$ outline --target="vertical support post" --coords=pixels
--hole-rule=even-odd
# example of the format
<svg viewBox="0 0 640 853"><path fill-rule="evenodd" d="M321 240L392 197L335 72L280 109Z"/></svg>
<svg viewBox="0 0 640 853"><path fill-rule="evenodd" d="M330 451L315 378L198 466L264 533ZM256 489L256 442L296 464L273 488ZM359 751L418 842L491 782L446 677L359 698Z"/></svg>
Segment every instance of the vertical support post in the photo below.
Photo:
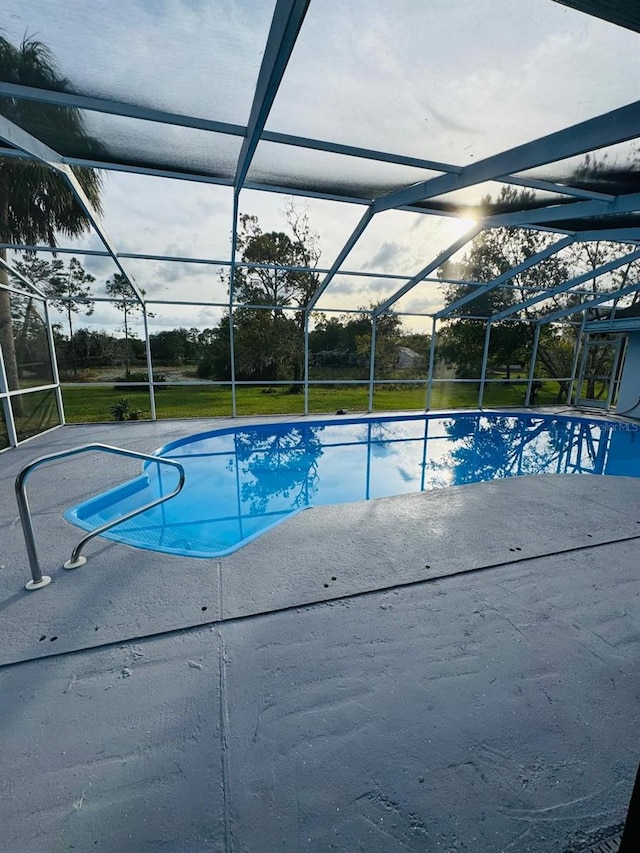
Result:
<svg viewBox="0 0 640 853"><path fill-rule="evenodd" d="M486 377L490 340L492 325L490 320L488 320L486 330L484 346L479 388L478 403L478 408L482 409L483 405L484 391L486 381Z"/></svg>
<svg viewBox="0 0 640 853"><path fill-rule="evenodd" d="M425 410L430 411L432 390L435 355L436 337L436 329L437 321L435 315L432 318L432 329L430 347L429 361L427 383L427 389L425 405Z"/></svg>
<svg viewBox="0 0 640 853"><path fill-rule="evenodd" d="M304 415L309 415L309 313L305 307L304 314Z"/></svg>
<svg viewBox="0 0 640 853"><path fill-rule="evenodd" d="M9 445L15 448L18 444L18 440L13 417L13 411L11 405L10 397L6 396L2 398L3 407L8 437ZM1 343L0 345L0 393L8 394L9 388L5 368Z"/></svg>
<svg viewBox="0 0 640 853"><path fill-rule="evenodd" d="M578 366L579 355L585 328L587 315L585 310L582 313L582 319L579 332L577 333L572 362L571 377L566 403L571 406L571 404Z"/></svg>
<svg viewBox="0 0 640 853"><path fill-rule="evenodd" d="M525 407L530 405L532 386L534 377L540 333L541 327L540 323L536 323L532 348L525 399Z"/></svg>
<svg viewBox="0 0 640 853"><path fill-rule="evenodd" d="M229 335L230 357L230 372L232 396L232 417L237 417L236 387L235 368L234 333L233 305L234 295L234 287L236 263L238 220L239 190L234 192L233 209L232 243L229 288Z"/></svg>
<svg viewBox="0 0 640 853"><path fill-rule="evenodd" d="M148 316L146 304L143 301L142 305L144 330L145 336L145 346L149 393L150 399L150 406L151 420L155 421L157 417L153 376L153 365L151 348L148 324Z"/></svg>
<svg viewBox="0 0 640 853"><path fill-rule="evenodd" d="M368 408L370 414L373 410L374 385L375 377L375 361L376 341L377 317L372 312L371 319L371 341L370 360L369 383Z"/></svg>
<svg viewBox="0 0 640 853"><path fill-rule="evenodd" d="M55 391L60 423L64 425L66 422L63 401L60 384L60 380L55 349L55 345L49 311L48 301L44 299L44 306L47 336L52 373L53 381L56 387Z"/></svg>

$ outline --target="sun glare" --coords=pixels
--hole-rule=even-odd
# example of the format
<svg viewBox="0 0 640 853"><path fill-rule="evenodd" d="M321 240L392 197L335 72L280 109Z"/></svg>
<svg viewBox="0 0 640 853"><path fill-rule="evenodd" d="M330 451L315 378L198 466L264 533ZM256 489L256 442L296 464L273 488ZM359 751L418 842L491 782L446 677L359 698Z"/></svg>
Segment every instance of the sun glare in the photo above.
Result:
<svg viewBox="0 0 640 853"><path fill-rule="evenodd" d="M459 218L455 220L455 228L458 237L468 231L477 224L476 220L472 218Z"/></svg>

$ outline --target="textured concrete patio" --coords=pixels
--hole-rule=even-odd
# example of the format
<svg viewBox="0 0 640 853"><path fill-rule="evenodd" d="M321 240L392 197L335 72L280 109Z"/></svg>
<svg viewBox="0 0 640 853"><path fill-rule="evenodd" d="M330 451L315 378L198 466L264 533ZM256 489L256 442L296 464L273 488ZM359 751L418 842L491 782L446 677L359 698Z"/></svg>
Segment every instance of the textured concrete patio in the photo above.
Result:
<svg viewBox="0 0 640 853"><path fill-rule="evenodd" d="M55 582L30 595L22 589L29 573L12 484L21 465L45 453L95 440L149 452L168 441L215 425L201 421L63 427L0 456L0 689L3 772L0 817L6 850L15 851L350 851L570 851L615 832L623 822L638 762L640 627L638 552L640 533L640 479L565 474L511 479L377 501L307 510L222 560L201 560L161 555L98 539L87 547L87 566L71 573L60 569L80 534L61 517L63 509L138 472L139 463L95 455L41 469L28 482L42 564Z"/></svg>

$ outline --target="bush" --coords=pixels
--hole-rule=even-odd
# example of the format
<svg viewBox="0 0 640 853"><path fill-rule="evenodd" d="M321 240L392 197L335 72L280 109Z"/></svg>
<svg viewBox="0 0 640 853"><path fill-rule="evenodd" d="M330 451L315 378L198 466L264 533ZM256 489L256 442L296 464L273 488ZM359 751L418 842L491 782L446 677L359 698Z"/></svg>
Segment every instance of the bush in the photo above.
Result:
<svg viewBox="0 0 640 853"><path fill-rule="evenodd" d="M131 409L129 402L125 396L116 403L110 406L110 411L115 421L121 422L127 420L139 420L142 413L141 410L135 410Z"/></svg>

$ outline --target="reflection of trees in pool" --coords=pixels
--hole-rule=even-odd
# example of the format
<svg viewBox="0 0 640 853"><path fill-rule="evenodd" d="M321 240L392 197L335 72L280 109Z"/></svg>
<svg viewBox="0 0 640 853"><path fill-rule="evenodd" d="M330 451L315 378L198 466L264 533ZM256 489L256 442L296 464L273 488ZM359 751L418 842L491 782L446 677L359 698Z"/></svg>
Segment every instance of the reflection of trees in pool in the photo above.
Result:
<svg viewBox="0 0 640 853"><path fill-rule="evenodd" d="M371 455L375 457L384 457L392 450L394 443L398 439L397 428L397 422L385 423L387 422L372 422L364 425L362 431L356 435L357 439L365 445L369 445L371 449Z"/></svg>
<svg viewBox="0 0 640 853"><path fill-rule="evenodd" d="M499 417L478 416L457 418L442 422L445 431L454 444L453 448L437 461L429 460L426 465L435 475L448 469L453 472L452 483L464 484L519 475L531 475L559 471L602 470L599 455L599 442L595 442L589 425L569 420L544 420L533 418Z"/></svg>
<svg viewBox="0 0 640 853"><path fill-rule="evenodd" d="M295 426L272 433L257 429L238 432L235 437L235 455L239 472L243 479L240 486L241 499L249 505L252 513L265 513L268 509L269 501L275 497L291 498L290 505L291 509L303 507L309 504L318 487L318 478L317 462L323 451L320 437L323 427Z"/></svg>
<svg viewBox="0 0 640 853"><path fill-rule="evenodd" d="M477 482L519 475L531 475L550 472L602 471L606 432L593 431L593 425L579 420L512 416L466 415L439 419L436 434L428 438L423 458L426 488ZM318 462L323 453L321 438L324 427L299 425L285 426L274 433L260 428L243 430L235 435L235 454L241 499L254 515L281 508L269 505L276 498L286 499L289 511L311 504L319 488ZM422 439L398 441L394 423L372 422L355 431L356 443L369 444L371 457L382 457L404 452L415 453L416 442L422 448ZM443 439L450 442L447 449L441 447ZM234 471L234 462L230 460L229 469Z"/></svg>

